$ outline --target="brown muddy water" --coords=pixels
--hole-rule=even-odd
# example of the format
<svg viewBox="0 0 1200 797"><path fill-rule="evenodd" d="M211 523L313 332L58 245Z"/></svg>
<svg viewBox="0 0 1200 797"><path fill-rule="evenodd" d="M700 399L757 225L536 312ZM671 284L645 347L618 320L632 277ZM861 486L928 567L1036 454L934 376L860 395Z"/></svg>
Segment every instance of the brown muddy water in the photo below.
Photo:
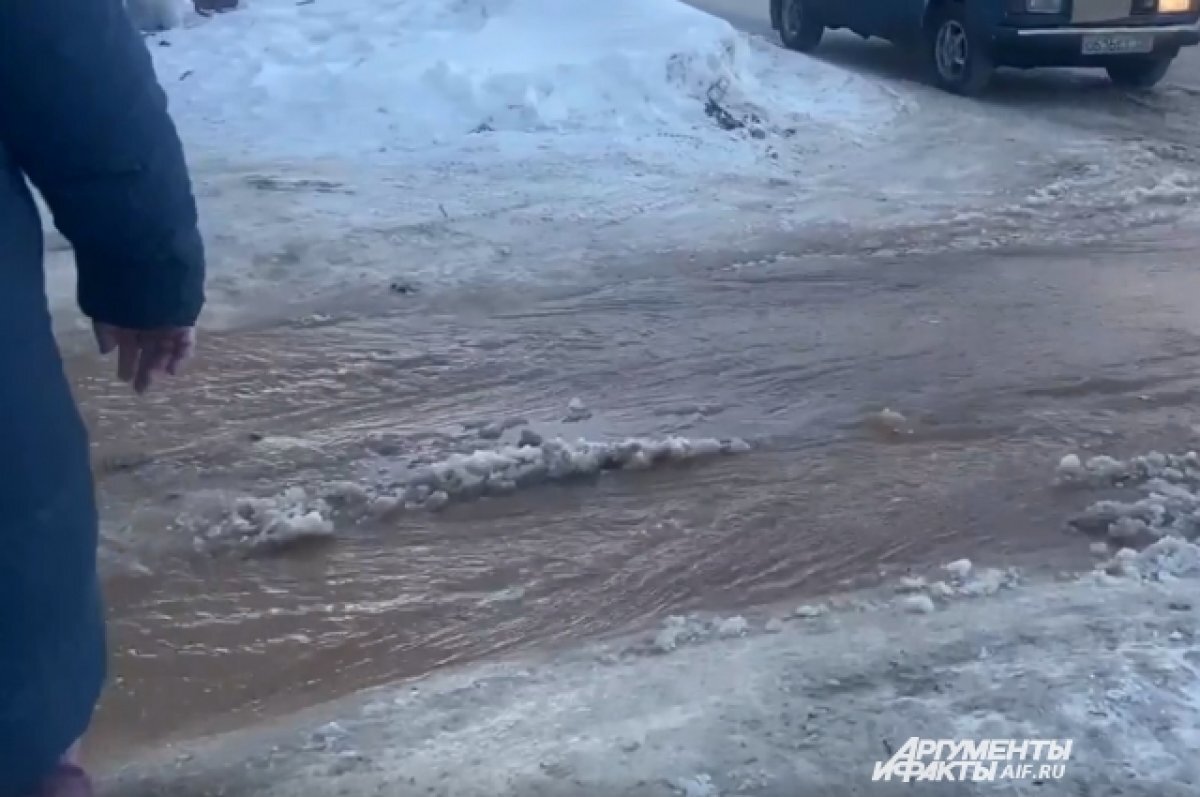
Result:
<svg viewBox="0 0 1200 797"><path fill-rule="evenodd" d="M1114 250L1032 251L937 257L809 259L714 256L640 266L640 277L563 293L367 297L305 320L208 335L193 373L154 397L135 401L87 354L69 360L92 431L105 521L104 566L111 610L114 683L104 702L91 745L98 760L130 756L139 748L246 724L376 684L502 652L635 628L670 613L699 608L726 611L871 581L882 571L969 557L1048 566L1080 562L1087 545L1059 529L1074 503L1049 488L1060 455L1084 448L1118 453L1190 445L1200 351L1200 275L1194 270L1194 239L1176 234ZM497 446L466 428L474 422L516 418L543 434L604 440L632 435L740 436L754 445L749 453L634 473L619 472L365 523L340 523L334 540L268 556L193 550L193 538L222 501L340 478L368 484L399 458ZM578 395L595 414L579 424L563 424L566 405ZM906 416L901 432L872 420L886 406Z"/></svg>

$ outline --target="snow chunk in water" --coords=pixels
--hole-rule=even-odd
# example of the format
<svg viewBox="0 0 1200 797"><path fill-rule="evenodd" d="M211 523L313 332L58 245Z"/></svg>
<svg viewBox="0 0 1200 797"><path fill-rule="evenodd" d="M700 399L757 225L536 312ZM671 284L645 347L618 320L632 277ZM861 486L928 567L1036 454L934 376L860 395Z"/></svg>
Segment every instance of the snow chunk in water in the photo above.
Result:
<svg viewBox="0 0 1200 797"><path fill-rule="evenodd" d="M244 497L237 499L227 515L196 540L199 549L233 544L252 549L279 549L307 540L330 538L334 532L334 526L330 518L331 508L323 499L313 498L303 488L293 487L272 498L260 498Z"/></svg>
<svg viewBox="0 0 1200 797"><path fill-rule="evenodd" d="M197 547L203 549L230 546L253 550L277 550L305 540L334 536L335 517L356 519L367 516L381 519L405 510L437 511L455 502L487 495L500 495L545 482L592 476L609 470L638 469L741 452L750 447L742 440L671 437L660 439L632 438L617 442L567 441L560 438L535 445L520 445L453 455L425 466L409 469L401 478L385 487L342 481L318 485L311 492L296 486L270 498L241 497L197 537Z"/></svg>
<svg viewBox="0 0 1200 797"><path fill-rule="evenodd" d="M900 603L901 607L905 612L915 614L928 614L934 612L936 607L933 601L928 595L922 594L907 595Z"/></svg>
<svg viewBox="0 0 1200 797"><path fill-rule="evenodd" d="M1134 457L1128 460L1120 460L1106 455L1094 456L1083 462L1078 455L1069 454L1060 461L1057 472L1060 483L1096 487L1140 483L1155 479L1163 479L1173 482L1186 482L1194 484L1200 481L1200 456L1195 452L1189 452L1183 455L1170 455L1155 451L1143 456Z"/></svg>
<svg viewBox="0 0 1200 797"><path fill-rule="evenodd" d="M943 567L954 579L960 582L966 581L972 573L973 565L969 559L964 558L946 564Z"/></svg>
<svg viewBox="0 0 1200 797"><path fill-rule="evenodd" d="M745 618L738 616L722 619L716 626L716 632L723 637L736 637L745 635L749 629L749 625Z"/></svg>
<svg viewBox="0 0 1200 797"><path fill-rule="evenodd" d="M592 413L582 399L575 397L568 403L566 416L564 418L564 422L571 423L576 423L592 418Z"/></svg>
<svg viewBox="0 0 1200 797"><path fill-rule="evenodd" d="M559 438L536 445L508 446L493 450L480 450L469 455L457 454L409 473L399 487L406 507L440 508L450 501L467 499L485 494L505 494L517 488L544 482L591 476L608 470L645 469L659 465L745 451L750 447L743 441L700 438L669 437L664 439L629 439L615 443L595 442L582 439L572 443Z"/></svg>

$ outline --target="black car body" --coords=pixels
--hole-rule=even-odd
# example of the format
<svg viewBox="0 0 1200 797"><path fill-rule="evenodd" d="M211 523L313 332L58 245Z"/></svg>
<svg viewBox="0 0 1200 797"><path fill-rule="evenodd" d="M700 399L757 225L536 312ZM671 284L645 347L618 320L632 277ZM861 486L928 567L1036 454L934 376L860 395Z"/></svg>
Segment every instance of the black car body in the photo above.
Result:
<svg viewBox="0 0 1200 797"><path fill-rule="evenodd" d="M865 37L881 37L903 46L923 49L935 82L956 93L973 94L983 90L995 67L1104 67L1116 83L1131 88L1148 88L1159 82L1182 47L1200 43L1200 0L770 0L772 22L787 47L806 52L816 47L825 29L849 29Z"/></svg>

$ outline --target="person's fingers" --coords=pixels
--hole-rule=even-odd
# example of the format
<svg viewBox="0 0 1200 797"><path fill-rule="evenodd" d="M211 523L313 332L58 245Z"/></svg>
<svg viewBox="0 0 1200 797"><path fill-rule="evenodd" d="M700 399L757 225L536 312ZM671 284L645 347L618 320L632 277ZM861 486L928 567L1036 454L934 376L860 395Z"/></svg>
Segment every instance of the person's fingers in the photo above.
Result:
<svg viewBox="0 0 1200 797"><path fill-rule="evenodd" d="M117 348L118 342L116 330L109 325L101 323L95 323L93 326L94 335L101 355L107 355Z"/></svg>
<svg viewBox="0 0 1200 797"><path fill-rule="evenodd" d="M134 385L136 391L140 393L145 392L155 380L157 376L165 372L173 357L173 348L172 341L168 338L151 338L143 347L141 351L138 366L138 372Z"/></svg>
<svg viewBox="0 0 1200 797"><path fill-rule="evenodd" d="M173 376L178 375L192 354L195 344L195 335L193 330L185 330L175 338L173 347L166 368L167 373Z"/></svg>
<svg viewBox="0 0 1200 797"><path fill-rule="evenodd" d="M140 347L136 336L130 335L121 338L118 343L118 359L117 370L118 378L124 382L131 382L136 378Z"/></svg>
<svg viewBox="0 0 1200 797"><path fill-rule="evenodd" d="M139 352L137 368L133 381L133 387L135 391L140 394L146 392L152 383L154 378L153 362L155 357L154 350L147 348L142 348Z"/></svg>

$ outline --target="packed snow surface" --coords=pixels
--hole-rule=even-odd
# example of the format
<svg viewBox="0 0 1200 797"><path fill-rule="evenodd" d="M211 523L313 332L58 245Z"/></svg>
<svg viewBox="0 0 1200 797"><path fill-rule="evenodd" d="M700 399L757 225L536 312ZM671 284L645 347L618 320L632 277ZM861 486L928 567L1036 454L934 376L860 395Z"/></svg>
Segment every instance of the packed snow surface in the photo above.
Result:
<svg viewBox="0 0 1200 797"><path fill-rule="evenodd" d="M290 797L354 794L425 794L472 797L555 797L583 793L686 797L872 794L996 794L996 783L962 781L947 791L912 782L871 783L873 768L909 739L1072 739L1072 754L1054 780L1019 773L1004 794L1191 796L1196 793L1195 727L1200 720L1200 625L1193 601L1198 569L1173 580L1114 579L1016 584L986 598L938 599L910 592L880 602L873 593L831 597L828 606L805 606L787 618L672 616L648 636L594 643L579 649L470 667L376 690L246 733L211 739L135 764L105 781L114 795L149 797L185 792ZM953 562L948 571L956 579L966 569Z"/></svg>

